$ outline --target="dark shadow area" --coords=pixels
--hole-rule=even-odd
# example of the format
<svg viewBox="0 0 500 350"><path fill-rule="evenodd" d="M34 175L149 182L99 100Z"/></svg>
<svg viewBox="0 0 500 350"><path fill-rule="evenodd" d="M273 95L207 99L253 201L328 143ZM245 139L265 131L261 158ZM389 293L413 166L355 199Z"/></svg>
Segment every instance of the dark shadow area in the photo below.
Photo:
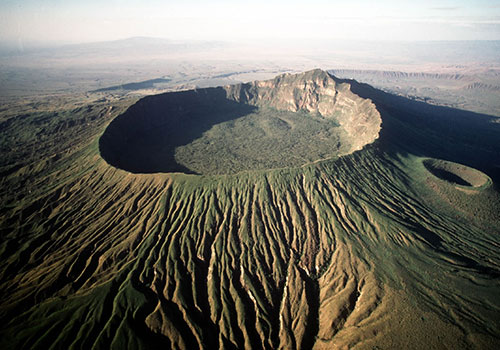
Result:
<svg viewBox="0 0 500 350"><path fill-rule="evenodd" d="M449 182L454 183L459 185L472 187L472 184L471 184L460 177L454 174L443 169L430 168L430 172L432 173L436 176L440 178Z"/></svg>
<svg viewBox="0 0 500 350"><path fill-rule="evenodd" d="M485 275L491 278L496 278L500 277L500 272L492 268L485 266L470 258L450 251L443 246L443 242L441 238L436 234L417 223L413 223L407 227L414 232L437 252L439 252L453 261L457 264L461 265L467 268L472 269L483 275Z"/></svg>
<svg viewBox="0 0 500 350"><path fill-rule="evenodd" d="M110 123L99 141L99 147L101 155L110 165L134 173L178 172L193 173L191 170L177 163L174 156L176 147L188 144L199 137L214 125L239 118L255 111L256 107L235 102L226 98L226 91L222 88L209 88L203 89L169 93L146 97L136 103Z"/></svg>
<svg viewBox="0 0 500 350"><path fill-rule="evenodd" d="M435 233L427 229L420 224L416 222L414 222L407 226L408 229L412 231L433 248L437 250L441 250L442 244L442 239Z"/></svg>
<svg viewBox="0 0 500 350"><path fill-rule="evenodd" d="M466 267L467 268L472 269L483 275L496 279L500 277L500 272L490 267L486 266L480 264L474 260L468 257L442 250L439 251L450 259L456 261L456 263Z"/></svg>
<svg viewBox="0 0 500 350"><path fill-rule="evenodd" d="M307 302L309 307L309 311L307 316L303 338L300 347L302 349L313 349L319 330L319 302L320 298L319 287L318 281L314 278L312 278L303 270L299 268L300 275L304 282L305 291Z"/></svg>
<svg viewBox="0 0 500 350"><path fill-rule="evenodd" d="M140 82L136 82L119 85L93 90L90 92L104 92L120 90L124 90L131 91L144 89L151 88L155 87L156 84L167 83L171 81L171 79L161 78L155 78L157 79L152 79Z"/></svg>
<svg viewBox="0 0 500 350"><path fill-rule="evenodd" d="M427 170L437 177L448 182L464 186L473 187L480 187L488 182L487 176L478 170L460 164L439 160L428 159L423 161L423 163Z"/></svg>
<svg viewBox="0 0 500 350"><path fill-rule="evenodd" d="M463 179L459 176L448 171L444 169L440 169L436 167L430 166L429 167L428 163L424 163L424 164L429 171L437 177L449 182L464 186L471 186L473 185Z"/></svg>
<svg viewBox="0 0 500 350"><path fill-rule="evenodd" d="M393 156L412 154L417 156L442 159L463 164L480 170L490 176L497 184L500 180L500 127L499 118L493 116L430 104L387 93L355 80L343 79L339 81L351 84L352 91L361 97L370 99L374 102L382 117L382 128L377 144L380 150Z"/></svg>

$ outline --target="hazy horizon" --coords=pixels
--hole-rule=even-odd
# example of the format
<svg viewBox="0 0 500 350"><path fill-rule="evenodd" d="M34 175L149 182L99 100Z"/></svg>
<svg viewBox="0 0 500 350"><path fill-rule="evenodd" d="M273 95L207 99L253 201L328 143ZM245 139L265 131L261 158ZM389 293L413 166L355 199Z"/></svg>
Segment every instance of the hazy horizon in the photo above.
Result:
<svg viewBox="0 0 500 350"><path fill-rule="evenodd" d="M209 4L196 0L191 0L180 3L151 0L147 1L128 0L124 2L112 1L80 1L72 0L63 2L54 0L16 2L10 0L0 3L0 41L22 46L37 44L63 44L118 40L134 37L151 37L175 40L211 40L228 41L272 39L276 40L311 39L359 40L364 41L415 41L500 40L500 1L484 0L469 2L464 0L446 1L422 1L418 3L392 0L379 1L375 4L365 0L350 2L314 0L305 5L297 1L257 1L249 5L242 2L216 0Z"/></svg>

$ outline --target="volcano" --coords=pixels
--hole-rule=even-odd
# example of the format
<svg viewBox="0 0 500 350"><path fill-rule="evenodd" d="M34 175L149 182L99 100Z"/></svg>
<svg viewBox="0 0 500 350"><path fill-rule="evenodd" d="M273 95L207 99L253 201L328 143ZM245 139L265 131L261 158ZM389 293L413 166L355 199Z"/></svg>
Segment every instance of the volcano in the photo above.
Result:
<svg viewBox="0 0 500 350"><path fill-rule="evenodd" d="M50 115L33 114L2 124L2 129L35 134L42 124L52 138L33 144L32 165L11 166L2 172L3 202L2 212L0 339L1 348L68 348L265 349L498 348L500 341L500 212L499 125L497 117L428 104L393 95L352 80L339 79L320 69L298 74L283 74L271 80L162 94L131 101L104 102ZM9 159L23 159L20 153L9 153Z"/></svg>

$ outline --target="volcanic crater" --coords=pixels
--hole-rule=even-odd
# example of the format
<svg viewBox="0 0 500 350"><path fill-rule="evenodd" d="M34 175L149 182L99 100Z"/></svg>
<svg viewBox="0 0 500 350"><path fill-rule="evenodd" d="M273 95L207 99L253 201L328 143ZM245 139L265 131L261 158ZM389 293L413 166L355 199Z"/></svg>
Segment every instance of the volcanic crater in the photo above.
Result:
<svg viewBox="0 0 500 350"><path fill-rule="evenodd" d="M211 175L230 174L251 170L297 167L314 162L350 154L377 139L381 128L381 117L374 104L368 99L362 98L352 92L350 84L336 78L319 69L297 74L283 74L271 80L219 87L167 93L143 98L110 123L99 141L100 154L110 165L134 173L163 173L176 172Z"/></svg>
<svg viewBox="0 0 500 350"><path fill-rule="evenodd" d="M461 164L443 160L433 159L427 159L423 161L423 163L426 169L435 176L452 184L461 186L477 188L482 187L491 182L491 181L487 175L478 170Z"/></svg>

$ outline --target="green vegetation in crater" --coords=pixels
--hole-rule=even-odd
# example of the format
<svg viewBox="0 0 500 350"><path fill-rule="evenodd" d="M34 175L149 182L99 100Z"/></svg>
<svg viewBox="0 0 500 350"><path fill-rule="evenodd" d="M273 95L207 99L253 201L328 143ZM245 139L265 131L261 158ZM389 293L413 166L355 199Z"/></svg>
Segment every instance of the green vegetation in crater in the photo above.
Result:
<svg viewBox="0 0 500 350"><path fill-rule="evenodd" d="M258 111L237 119L215 125L200 137L186 145L178 146L175 151L175 158L178 163L200 174L236 173L246 170L281 168L299 166L319 160L335 157L350 152L346 132L341 128L335 119L322 117L317 114L305 112L294 112L280 111L270 108L260 108Z"/></svg>

